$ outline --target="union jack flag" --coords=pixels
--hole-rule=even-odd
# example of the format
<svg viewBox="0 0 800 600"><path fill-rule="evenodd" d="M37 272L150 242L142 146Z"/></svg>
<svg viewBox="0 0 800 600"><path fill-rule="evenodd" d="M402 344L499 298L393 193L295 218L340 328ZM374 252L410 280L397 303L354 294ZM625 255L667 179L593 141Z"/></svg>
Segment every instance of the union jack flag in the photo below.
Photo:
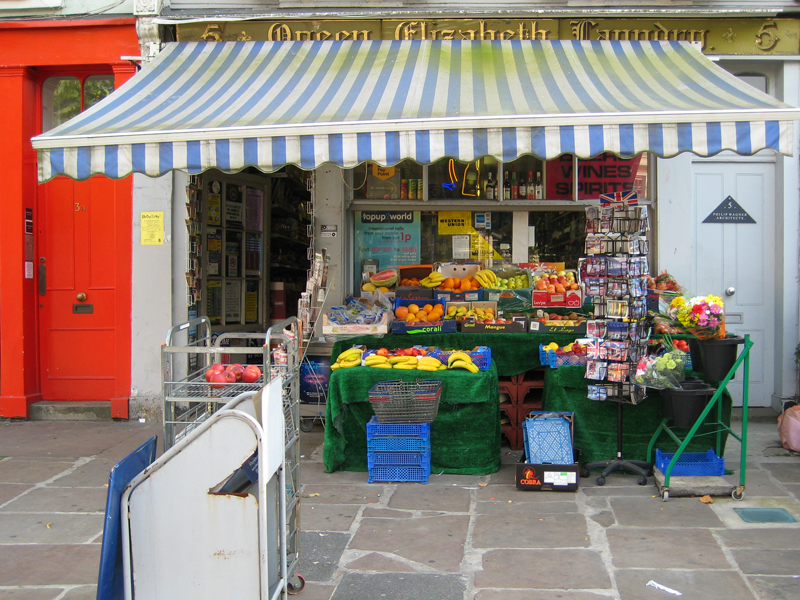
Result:
<svg viewBox="0 0 800 600"><path fill-rule="evenodd" d="M630 206L638 205L638 194L634 191L629 191L625 192L618 192L607 194L600 194L600 203L603 208L614 204L624 204Z"/></svg>
<svg viewBox="0 0 800 600"><path fill-rule="evenodd" d="M601 354L604 341L602 338L594 338L589 341L587 348L587 359L597 359L601 358Z"/></svg>

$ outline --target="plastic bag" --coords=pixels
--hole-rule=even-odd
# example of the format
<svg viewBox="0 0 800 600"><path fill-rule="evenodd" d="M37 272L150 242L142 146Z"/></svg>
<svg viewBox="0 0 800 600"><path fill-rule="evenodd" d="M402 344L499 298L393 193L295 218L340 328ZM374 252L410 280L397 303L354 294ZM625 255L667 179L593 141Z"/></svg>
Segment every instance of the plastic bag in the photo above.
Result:
<svg viewBox="0 0 800 600"><path fill-rule="evenodd" d="M783 448L795 451L800 453L800 405L796 405L790 407L778 417L778 430Z"/></svg>
<svg viewBox="0 0 800 600"><path fill-rule="evenodd" d="M647 355L641 358L637 366L635 377L635 382L640 385L656 389L678 389L685 376L686 353L676 349L659 355Z"/></svg>

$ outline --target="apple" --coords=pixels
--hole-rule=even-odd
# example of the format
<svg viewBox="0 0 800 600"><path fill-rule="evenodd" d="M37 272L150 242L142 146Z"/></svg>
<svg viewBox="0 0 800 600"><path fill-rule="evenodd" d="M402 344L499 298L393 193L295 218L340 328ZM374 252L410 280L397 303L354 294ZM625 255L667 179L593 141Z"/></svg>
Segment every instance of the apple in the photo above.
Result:
<svg viewBox="0 0 800 600"><path fill-rule="evenodd" d="M243 373L245 369L243 365L238 363L230 365L226 368L227 371L231 371L234 375L237 381L241 380Z"/></svg>
<svg viewBox="0 0 800 600"><path fill-rule="evenodd" d="M217 373L221 373L225 370L225 366L217 362L207 369L205 373L205 378L207 382L210 382L213 375Z"/></svg>
<svg viewBox="0 0 800 600"><path fill-rule="evenodd" d="M380 349L376 350L376 355L384 356L388 356L389 354L389 350L386 348L378 348Z"/></svg>
<svg viewBox="0 0 800 600"><path fill-rule="evenodd" d="M261 376L261 371L259 367L255 365L248 365L244 370L241 377L242 382L247 383L253 383L259 380Z"/></svg>
<svg viewBox="0 0 800 600"><path fill-rule="evenodd" d="M237 381L235 373L232 371L227 369L221 373L227 383L234 383Z"/></svg>
<svg viewBox="0 0 800 600"><path fill-rule="evenodd" d="M212 374L209 380L212 388L219 389L224 388L228 381L225 375L224 376L225 371L217 371Z"/></svg>

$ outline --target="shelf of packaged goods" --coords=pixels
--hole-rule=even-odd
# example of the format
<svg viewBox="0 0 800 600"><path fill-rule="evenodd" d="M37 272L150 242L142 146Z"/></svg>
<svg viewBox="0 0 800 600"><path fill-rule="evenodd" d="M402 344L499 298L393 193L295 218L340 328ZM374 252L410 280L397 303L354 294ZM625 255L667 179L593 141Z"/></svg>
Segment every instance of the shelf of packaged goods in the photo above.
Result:
<svg viewBox="0 0 800 600"><path fill-rule="evenodd" d="M309 247L310 241L307 237L302 240L294 239L280 234L276 234L272 233L271 236L271 240L277 240L288 243L292 244L300 248L304 248Z"/></svg>
<svg viewBox="0 0 800 600"><path fill-rule="evenodd" d="M306 223L310 222L310 216L302 212L291 207L278 204L276 204L271 207L271 211L273 215L288 217L293 218L301 222Z"/></svg>
<svg viewBox="0 0 800 600"><path fill-rule="evenodd" d="M276 263L270 263L270 268L276 269L280 269L291 270L301 272L305 272L309 269L305 267L300 267L288 265L283 265Z"/></svg>

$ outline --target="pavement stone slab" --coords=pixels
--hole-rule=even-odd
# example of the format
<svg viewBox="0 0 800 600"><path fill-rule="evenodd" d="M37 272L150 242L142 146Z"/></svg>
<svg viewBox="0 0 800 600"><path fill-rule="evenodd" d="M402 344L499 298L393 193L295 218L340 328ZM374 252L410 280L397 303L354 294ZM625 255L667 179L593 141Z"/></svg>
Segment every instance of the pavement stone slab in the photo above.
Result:
<svg viewBox="0 0 800 600"><path fill-rule="evenodd" d="M0 513L0 543L5 544L77 544L95 541L98 536L102 534L105 517L97 514L33 513Z"/></svg>
<svg viewBox="0 0 800 600"><path fill-rule="evenodd" d="M363 484L367 483L369 473L361 471L337 471L333 473L325 473L325 465L321 462L310 462L304 461L301 466L300 475L301 484L305 486L316 484L323 484L327 483L336 485L349 484Z"/></svg>
<svg viewBox="0 0 800 600"><path fill-rule="evenodd" d="M791 576L800 575L800 550L774 549L736 549L731 552L741 571L749 575L782 575Z"/></svg>
<svg viewBox="0 0 800 600"><path fill-rule="evenodd" d="M605 528L611 527L611 526L616 524L616 520L613 512L609 510L605 510L594 514L589 517L592 521Z"/></svg>
<svg viewBox="0 0 800 600"><path fill-rule="evenodd" d="M304 501L301 508L301 522L303 530L312 531L348 531L350 528L356 516L358 509L358 505L346 504L341 505L335 504L312 504Z"/></svg>
<svg viewBox="0 0 800 600"><path fill-rule="evenodd" d="M377 573L373 574L355 573L346 573L337 587L331 599L332 600L463 600L467 582L463 576L454 574L449 575L439 574L419 574Z"/></svg>
<svg viewBox="0 0 800 600"><path fill-rule="evenodd" d="M475 518L473 533L473 547L478 548L580 548L590 546L586 520L582 514L533 514L527 505L518 505L514 510L507 510L505 514L479 515ZM520 508L527 509L520 512Z"/></svg>
<svg viewBox="0 0 800 600"><path fill-rule="evenodd" d="M714 599L737 600L760 600L752 594L745 581L738 572L730 570L724 571L696 571L677 569L618 569L614 575L621 600L665 600L674 596L667 592L646 585L650 580L681 593L681 600L710 600Z"/></svg>
<svg viewBox="0 0 800 600"><path fill-rule="evenodd" d="M452 515L426 518L422 517L408 520L373 518L365 518L361 520L359 528L349 545L350 549L378 551L395 554L437 570L448 572L458 571L461 565L469 521L469 517L465 515Z"/></svg>
<svg viewBox="0 0 800 600"><path fill-rule="evenodd" d="M767 471L780 482L785 483L797 483L798 460L788 460L788 461L774 462L762 462L760 467ZM749 494L750 490L748 481L746 492ZM749 480L749 471L747 474Z"/></svg>
<svg viewBox="0 0 800 600"><path fill-rule="evenodd" d="M614 528L606 530L606 534L614 564L616 568L671 569L731 569L730 564L710 531L705 529L633 528Z"/></svg>
<svg viewBox="0 0 800 600"><path fill-rule="evenodd" d="M56 479L47 485L54 487L96 487L103 488L108 483L111 470L118 462L109 458L93 458L87 462L76 467L70 472Z"/></svg>
<svg viewBox="0 0 800 600"><path fill-rule="evenodd" d="M784 483L784 487L796 498L794 499L800 500L800 484L792 484ZM747 491L749 492L749 488Z"/></svg>
<svg viewBox="0 0 800 600"><path fill-rule="evenodd" d="M338 566L342 555L350 539L350 535L343 533L325 533L301 531L300 548L301 548L300 559L297 571L302 575L307 582L327 582L331 580Z"/></svg>
<svg viewBox="0 0 800 600"><path fill-rule="evenodd" d="M86 586L77 586L67 591L61 600L96 600L97 594L97 585L88 585Z"/></svg>
<svg viewBox="0 0 800 600"><path fill-rule="evenodd" d="M787 549L800 550L800 531L796 528L791 529L771 527L767 528L755 528L744 530L724 530L715 533L728 548L776 549Z"/></svg>
<svg viewBox="0 0 800 600"><path fill-rule="evenodd" d="M0 544L0 580L3 586L80 585L97 583L101 550L101 545L97 544L42 544L36 545Z"/></svg>
<svg viewBox="0 0 800 600"><path fill-rule="evenodd" d="M800 597L800 580L795 576L791 577L771 576L752 576L747 578L758 594L758 600L795 600Z"/></svg>
<svg viewBox="0 0 800 600"><path fill-rule="evenodd" d="M302 497L308 496L316 504L371 504L379 502L381 497L385 492L384 486L377 486L364 483L364 485L308 485L303 487ZM318 494L318 496L312 496L312 494Z"/></svg>
<svg viewBox="0 0 800 600"><path fill-rule="evenodd" d="M758 468L747 468L746 475L746 496L748 499L767 496L787 496L788 492L783 489L772 480L766 470ZM729 465L736 469L736 472L730 475L726 475L724 479L729 482L732 488L738 486L740 482L738 470L738 461L734 464ZM726 468L728 464L726 460Z"/></svg>
<svg viewBox="0 0 800 600"><path fill-rule="evenodd" d="M59 597L64 592L64 588L34 588L30 587L20 588L5 588L0 587L0 600L54 600Z"/></svg>
<svg viewBox="0 0 800 600"><path fill-rule="evenodd" d="M74 466L73 462L60 459L49 459L41 458L31 459L12 457L0 461L0 483L37 484L48 480Z"/></svg>
<svg viewBox="0 0 800 600"><path fill-rule="evenodd" d="M307 581L301 593L302 600L330 600L331 597L336 587L332 585L326 585Z"/></svg>
<svg viewBox="0 0 800 600"><path fill-rule="evenodd" d="M517 490L514 484L509 485L495 485L479 488L477 492L477 501L482 502L491 500L498 501L508 501L541 504L562 503L574 505L577 497L575 492L541 491L527 491Z"/></svg>
<svg viewBox="0 0 800 600"><path fill-rule="evenodd" d="M426 486L421 489L415 486L398 485L388 502L390 508L413 510L429 510L455 512L469 512L471 499L470 491L459 487L437 486Z"/></svg>
<svg viewBox="0 0 800 600"><path fill-rule="evenodd" d="M587 549L551 549L499 549L483 553L482 570L475 573L475 587L493 589L499 588L578 591L583 590L598 590L611 588L611 580L598 552Z"/></svg>
<svg viewBox="0 0 800 600"><path fill-rule="evenodd" d="M21 497L14 500L0 508L0 512L10 511L15 512L73 512L80 513L99 512L104 513L108 494L107 488L75 488L39 487Z"/></svg>
<svg viewBox="0 0 800 600"><path fill-rule="evenodd" d="M506 515L513 516L515 515L527 518L538 515L551 514L574 514L578 512L577 505L573 502L538 502L532 503L521 501L502 499L502 497L490 497L485 501L476 503L475 513L481 515Z"/></svg>
<svg viewBox="0 0 800 600"><path fill-rule="evenodd" d="M637 497L660 498L657 488L653 485L649 485L641 486L637 485L631 486L610 486L606 485L602 486L593 485L595 486L584 485L583 482L589 480L581 480L580 491L588 497L600 497L608 499L616 497Z"/></svg>
<svg viewBox="0 0 800 600"><path fill-rule="evenodd" d="M414 517L414 513L409 511L384 508L381 506L365 506L362 513L362 517L379 517L384 518L407 519Z"/></svg>
<svg viewBox="0 0 800 600"><path fill-rule="evenodd" d="M541 590L523 590L503 589L501 590L481 590L474 596L474 600L609 600L610 596L596 593L570 590L561 591Z"/></svg>
<svg viewBox="0 0 800 600"><path fill-rule="evenodd" d="M394 572L417 572L419 571L406 562L375 552L370 552L365 555L358 558L346 564L346 568L350 570L365 571Z"/></svg>
<svg viewBox="0 0 800 600"><path fill-rule="evenodd" d="M697 498L677 499L671 502L663 502L659 499L653 498L625 498L611 498L609 502L617 521L621 526L644 527L707 527L712 528L723 527L723 523L710 506L702 503Z"/></svg>
<svg viewBox="0 0 800 600"><path fill-rule="evenodd" d="M33 485L32 484L12 483L0 483L0 506L12 500L28 490L32 489Z"/></svg>

